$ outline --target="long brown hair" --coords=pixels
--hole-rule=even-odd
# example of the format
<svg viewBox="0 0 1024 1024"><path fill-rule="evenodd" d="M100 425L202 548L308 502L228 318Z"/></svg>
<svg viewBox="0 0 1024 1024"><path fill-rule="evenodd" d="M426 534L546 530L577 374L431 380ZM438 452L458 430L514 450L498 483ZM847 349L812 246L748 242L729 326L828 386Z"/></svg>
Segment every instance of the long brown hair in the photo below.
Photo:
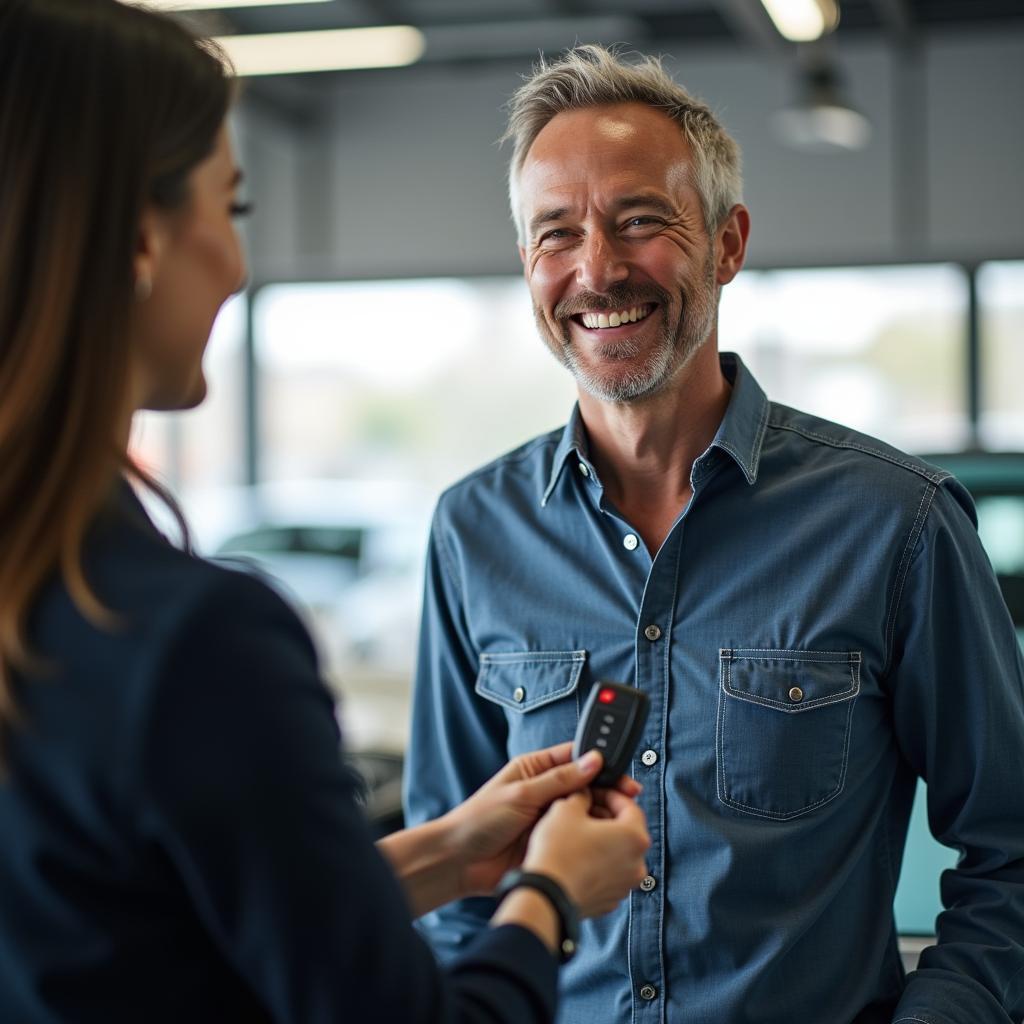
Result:
<svg viewBox="0 0 1024 1024"><path fill-rule="evenodd" d="M160 490L151 479L131 464L117 438L128 411L129 319L135 296L133 262L142 212L150 203L171 210L188 202L187 176L213 149L230 102L230 81L222 59L170 18L110 0L4 0L0 5L0 756L3 733L17 716L11 677L40 667L28 644L29 615L43 585L58 571L79 608L96 623L104 622L104 608L82 573L82 540L125 470Z"/></svg>

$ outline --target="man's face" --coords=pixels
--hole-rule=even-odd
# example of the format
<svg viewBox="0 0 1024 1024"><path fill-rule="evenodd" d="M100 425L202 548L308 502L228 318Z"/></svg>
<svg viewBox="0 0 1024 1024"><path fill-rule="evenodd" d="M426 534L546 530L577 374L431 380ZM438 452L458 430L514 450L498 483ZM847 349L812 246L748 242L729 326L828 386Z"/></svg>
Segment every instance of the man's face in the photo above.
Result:
<svg viewBox="0 0 1024 1024"><path fill-rule="evenodd" d="M520 251L540 333L556 357L573 372L580 387L603 401L632 402L655 394L664 389L715 330L717 299L714 247L705 227L700 199L692 183L692 157L678 126L663 113L645 105L629 103L560 113L543 128L528 152L519 180L520 211L526 239Z"/></svg>

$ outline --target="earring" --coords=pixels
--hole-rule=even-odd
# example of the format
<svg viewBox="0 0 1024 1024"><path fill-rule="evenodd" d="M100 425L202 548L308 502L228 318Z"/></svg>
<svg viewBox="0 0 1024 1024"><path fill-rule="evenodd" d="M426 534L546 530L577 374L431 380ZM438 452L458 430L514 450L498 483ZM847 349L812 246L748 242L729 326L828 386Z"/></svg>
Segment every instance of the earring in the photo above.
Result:
<svg viewBox="0 0 1024 1024"><path fill-rule="evenodd" d="M152 293L153 284L151 278L144 276L136 277L134 288L135 297L137 302L142 303L148 300Z"/></svg>

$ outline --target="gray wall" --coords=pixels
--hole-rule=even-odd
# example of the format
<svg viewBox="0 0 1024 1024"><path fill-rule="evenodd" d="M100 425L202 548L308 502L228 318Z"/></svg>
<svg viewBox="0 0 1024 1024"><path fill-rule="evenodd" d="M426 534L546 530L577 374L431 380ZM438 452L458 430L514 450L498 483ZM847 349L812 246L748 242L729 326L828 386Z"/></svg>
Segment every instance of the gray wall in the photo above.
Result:
<svg viewBox="0 0 1024 1024"><path fill-rule="evenodd" d="M855 154L802 154L784 148L773 135L769 117L795 96L795 64L777 58L687 50L685 46L659 46L678 80L710 102L744 147L747 201L754 219L749 266L785 266L944 259L1024 258L1024 33L975 34L934 35L915 53L864 40L835 50L851 101L869 116L875 130L867 149ZM518 261L505 199L505 154L494 145L503 128L501 108L523 68L504 63L453 70L427 66L400 72L361 73L304 82L316 102L299 101L291 110L245 101L238 120L242 151L259 209L249 232L254 275L259 280L517 273Z"/></svg>

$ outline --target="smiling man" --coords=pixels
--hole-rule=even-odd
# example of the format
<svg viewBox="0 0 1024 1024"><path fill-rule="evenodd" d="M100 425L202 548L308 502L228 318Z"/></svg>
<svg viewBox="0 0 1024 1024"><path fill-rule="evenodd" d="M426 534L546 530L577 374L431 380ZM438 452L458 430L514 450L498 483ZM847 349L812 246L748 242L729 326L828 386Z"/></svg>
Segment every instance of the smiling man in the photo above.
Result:
<svg viewBox="0 0 1024 1024"><path fill-rule="evenodd" d="M438 816L466 797L512 755L571 737L588 690L600 679L632 683L647 692L652 708L634 765L652 835L647 878L622 909L585 926L576 958L563 973L563 1024L891 1024L1007 1024L1024 1014L1024 667L995 579L977 537L970 497L949 475L862 434L770 402L737 356L718 352L718 295L743 266L751 219L742 201L738 148L712 114L651 60L629 63L598 47L581 47L536 71L511 100L510 199L539 334L578 383L579 402L565 428L534 440L454 485L440 499L432 532L407 778L410 823ZM945 876L937 942L904 977L891 910L916 780L928 779L930 826L939 840L962 851L959 867ZM486 899L447 908L426 924L440 954L452 953L485 924L493 906Z"/></svg>

